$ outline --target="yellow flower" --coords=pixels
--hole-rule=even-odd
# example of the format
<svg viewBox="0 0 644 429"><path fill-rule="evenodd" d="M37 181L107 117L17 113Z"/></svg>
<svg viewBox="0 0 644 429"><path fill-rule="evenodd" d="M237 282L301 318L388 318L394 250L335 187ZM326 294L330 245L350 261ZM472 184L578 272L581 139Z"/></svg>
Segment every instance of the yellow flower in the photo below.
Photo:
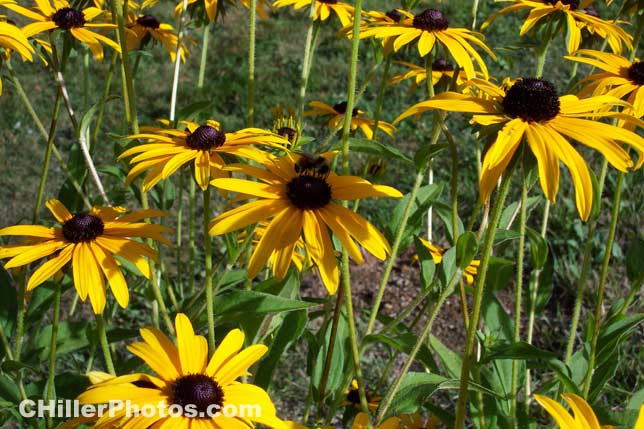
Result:
<svg viewBox="0 0 644 429"><path fill-rule="evenodd" d="M481 91L482 96L474 96L451 92L443 93L411 107L397 118L394 123L406 117L433 109L474 113L472 122L480 125L502 127L498 132L496 139L484 156L480 178L480 200L486 202L525 136L529 147L538 162L540 184L547 198L554 203L559 184L559 161L563 162L569 169L576 192L576 205L582 220L587 220L592 208L593 194L592 184L588 168L583 158L565 138L570 138L603 154L614 167L623 172L629 171L634 165L628 153L621 147L620 143L631 145L639 151L644 150L644 139L633 132L594 120L600 117L615 116L620 113L597 110L610 106L625 106L625 102L610 96L598 96L585 99L580 99L573 95L558 96L553 85L545 80L533 78L521 78L507 89L479 79L474 79L470 82ZM644 159L640 159L637 166L639 168Z"/></svg>
<svg viewBox="0 0 644 429"><path fill-rule="evenodd" d="M332 115L328 122L328 127L330 130L341 129L343 128L344 119L347 103L344 101L331 106L320 101L312 101L308 104L314 109L304 112L304 116L321 115ZM350 126L352 131L359 128L368 139L372 139L375 124L374 120L362 117L365 112L356 107L352 110ZM395 127L388 123L383 121L378 121L378 129L384 132L392 138L394 138Z"/></svg>
<svg viewBox="0 0 644 429"><path fill-rule="evenodd" d="M632 62L622 56L593 50L579 50L575 57L564 57L570 60L585 63L603 70L603 72L593 74L585 78L578 84L585 85L580 92L579 96L598 95L607 95L616 97L621 99L625 98L634 108L626 107L623 112L632 115L637 118L642 118L644 114L644 62L640 61ZM633 126L622 121L619 126Z"/></svg>
<svg viewBox="0 0 644 429"><path fill-rule="evenodd" d="M353 19L354 9L352 5L334 0L315 0L315 20L325 21L329 18L332 12L338 17L343 27L350 25ZM311 0L278 0L273 3L273 7L279 8L293 6L295 10L311 7Z"/></svg>
<svg viewBox="0 0 644 429"><path fill-rule="evenodd" d="M424 418L420 413L415 413L413 414L404 414L400 416L402 422L403 428L412 429L435 429L438 427L439 419L434 415L428 418Z"/></svg>
<svg viewBox="0 0 644 429"><path fill-rule="evenodd" d="M369 416L365 412L361 412L356 415L352 424L351 429L367 429ZM399 417L390 417L382 422L376 429L400 429L402 428Z"/></svg>
<svg viewBox="0 0 644 429"><path fill-rule="evenodd" d="M643 403L639 410L638 418L635 424L634 429L644 429L644 405Z"/></svg>
<svg viewBox="0 0 644 429"><path fill-rule="evenodd" d="M157 376L137 373L113 377L106 374L94 374L90 379L94 384L78 397L81 404L108 404L113 401L129 401L143 410L147 408L160 412L135 414L125 408L104 413L102 417L97 418L93 428L110 429L114 427L160 427L182 429L192 428L209 429L234 429L253 428L255 422L276 429L287 429L286 424L276 416L275 408L267 392L257 386L236 381L240 377L248 375L248 368L260 359L268 349L263 345L253 345L243 349L245 334L237 328L228 333L209 360L207 340L202 336L195 334L191 323L187 316L181 313L174 319L177 335L176 345L160 331L154 328L144 328L139 331L144 341L127 346L129 351L147 363ZM251 410L249 406L258 407Z"/></svg>
<svg viewBox="0 0 644 429"><path fill-rule="evenodd" d="M172 61L175 62L178 40L178 36L171 25L166 23L162 23L153 15L143 12L147 4L143 3L143 7L134 2L128 2L128 11L126 27L129 31L126 32L127 50L131 51L151 37L163 44L170 56ZM187 52L186 44L183 40L180 51L181 60L185 62L185 56Z"/></svg>
<svg viewBox="0 0 644 429"><path fill-rule="evenodd" d="M398 9L397 11L405 17L397 22L387 22L365 23L360 30L360 39L372 37L381 38L396 38L393 42L393 50L397 52L402 47L416 40L418 51L421 57L425 57L433 49L437 43L443 46L465 72L468 78L474 78L475 72L472 57L480 69L484 77L488 76L487 68L482 58L472 45L478 46L494 59L496 59L493 53L483 41L483 35L464 28L450 28L448 19L442 12L436 9L427 9L417 15L413 15L406 11Z"/></svg>
<svg viewBox="0 0 644 429"><path fill-rule="evenodd" d="M6 269L23 266L45 257L54 255L34 271L27 283L27 291L33 289L61 270L71 260L74 285L81 299L85 301L88 295L95 314L102 314L106 303L105 276L119 305L123 307L127 307L129 296L126 282L115 255L133 263L145 277L150 278L150 268L145 258L157 259L156 252L146 244L131 239L131 237L151 238L166 244L171 245L162 233L171 231L169 227L136 222L142 219L165 215L158 210L143 210L124 215L125 209L117 207L93 207L89 213L71 214L60 201L54 199L47 201L46 206L62 227L48 227L37 225L21 225L11 226L0 229L0 236L10 236L14 235L31 237L27 243L0 247L0 258L12 258L5 265Z"/></svg>
<svg viewBox="0 0 644 429"><path fill-rule="evenodd" d="M131 135L128 139L144 139L149 143L132 147L121 154L118 159L138 154L130 160L130 164L136 164L129 173L126 180L127 187L139 175L145 171L151 169L143 181L143 190L148 191L162 179L166 179L184 164L194 160L194 178L203 191L207 188L210 180L216 177L227 177L227 173L223 172L224 162L220 154L225 153L259 160L263 159L262 152L250 145L261 144L271 146L284 146L289 143L283 138L261 129L249 128L230 133L222 131L218 122L209 119L204 126L188 121L180 121L187 128L184 130L153 127L141 127L141 134ZM162 120L163 124L168 125L170 121Z"/></svg>
<svg viewBox="0 0 644 429"><path fill-rule="evenodd" d="M560 17L564 18L566 23L566 31L561 32L567 40L567 50L570 55L579 49L582 37L581 29L586 28L592 34L596 34L606 40L614 53L621 53L623 44L632 49L632 36L615 24L582 11L591 4L593 0L546 0L542 1L526 0L514 0L513 4L492 15L482 24L481 29L485 29L491 21L501 15L517 10L530 9L529 14L520 30L520 36L524 35L545 17L554 20Z"/></svg>
<svg viewBox="0 0 644 429"><path fill-rule="evenodd" d="M36 7L29 9L19 5L13 0L2 0L1 5L17 13L35 21L23 27L23 32L28 38L40 33L58 28L68 31L75 39L88 46L97 60L102 61L104 54L101 42L121 53L120 47L117 43L101 34L91 31L90 28L103 29L112 29L116 27L114 24L90 23L104 12L96 7L90 7L80 10L71 7L67 0L54 0L54 7L49 0L34 0Z"/></svg>
<svg viewBox="0 0 644 429"><path fill-rule="evenodd" d="M408 79L415 79L411 90L414 91L417 87L417 86L426 80L427 72L426 67L422 67L415 64L403 61L396 61L396 63L406 66L409 70L405 73L393 76L389 81L392 85ZM435 87L442 78L449 83L453 79L454 73L454 68L452 64L443 59L437 59L432 64L432 83ZM460 71L456 77L456 82L457 86L462 85L467 79L467 75L462 71Z"/></svg>
<svg viewBox="0 0 644 429"><path fill-rule="evenodd" d="M219 9L221 6L218 0L203 0L203 5L209 21L213 23L220 13ZM256 13L263 19L268 19L268 14L266 9L270 8L270 3L266 0L258 0L256 8ZM183 1L179 1L175 8L175 16L179 16L183 8ZM238 2L247 8L249 8L250 4L249 0L227 0L232 3ZM195 5L202 0L188 0L188 6Z"/></svg>
<svg viewBox="0 0 644 429"><path fill-rule="evenodd" d="M439 248L423 238L419 237L419 239L424 246L428 249L433 260L435 264L439 264L442 262L443 254L445 253L446 249ZM478 272L478 268L480 264L480 260L472 260L468 267L464 270L463 275L469 285L473 284L474 278Z"/></svg>
<svg viewBox="0 0 644 429"><path fill-rule="evenodd" d="M356 408L360 408L361 406L358 383L356 379L353 379L350 386L346 389L345 394L345 400L343 404L345 406L352 406ZM382 397L374 395L374 393L366 389L365 386L365 391L368 407L372 411L376 411L380 404Z"/></svg>
<svg viewBox="0 0 644 429"><path fill-rule="evenodd" d="M537 402L550 414L561 429L609 429L613 426L600 426L599 422L594 412L590 406L583 398L571 393L561 395L573 411L573 416L562 406L557 402L545 396L535 394L534 396Z"/></svg>
<svg viewBox="0 0 644 429"><path fill-rule="evenodd" d="M331 152L316 158L306 155L298 155L296 161L288 157L267 157L262 168L240 165L237 170L262 181L258 182L234 178L214 179L211 184L219 188L240 193L239 199L259 198L222 214L210 222L210 235L218 235L233 231L272 217L247 266L247 274L249 278L255 277L275 251L283 252L276 271L285 273L298 239L303 235L306 252L319 269L322 280L330 294L334 294L338 286L338 270L334 247L326 227L334 232L351 257L359 264L363 264L363 257L354 239L381 261L390 253L390 247L383 235L369 222L354 212L334 202L333 200L350 200L368 197L402 197L401 193L391 187L373 184L359 177L351 176L339 176L330 171L329 160L337 153Z"/></svg>
<svg viewBox="0 0 644 429"><path fill-rule="evenodd" d="M32 55L34 51L23 32L17 27L6 22L0 21L0 48L4 48L6 51L3 55L9 56L11 51L15 51L19 53L24 62L27 60L32 61L33 59ZM0 95L2 95L2 81L0 78Z"/></svg>

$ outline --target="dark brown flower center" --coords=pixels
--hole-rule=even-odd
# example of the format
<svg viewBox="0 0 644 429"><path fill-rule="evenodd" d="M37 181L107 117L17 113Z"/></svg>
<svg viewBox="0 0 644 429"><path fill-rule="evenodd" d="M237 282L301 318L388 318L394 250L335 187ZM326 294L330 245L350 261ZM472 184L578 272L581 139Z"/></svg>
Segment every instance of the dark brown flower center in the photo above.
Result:
<svg viewBox="0 0 644 429"><path fill-rule="evenodd" d="M52 18L54 22L58 27L63 29L68 30L72 28L76 28L83 27L86 23L84 14L83 12L69 7L65 7L60 9L55 12Z"/></svg>
<svg viewBox="0 0 644 429"><path fill-rule="evenodd" d="M579 7L580 1L578 0L549 0L546 2L554 6L559 1L565 5L569 5L571 10L575 10Z"/></svg>
<svg viewBox="0 0 644 429"><path fill-rule="evenodd" d="M319 209L326 206L331 200L331 188L324 178L311 175L299 175L294 178L286 185L287 189L287 196L293 205L300 209L308 210L313 209Z"/></svg>
<svg viewBox="0 0 644 429"><path fill-rule="evenodd" d="M505 113L509 116L514 118L518 117L529 122L536 122L547 121L556 117L560 110L560 103L559 98L554 87L550 82L536 78L522 78L517 80L507 92L502 102L502 106Z"/></svg>
<svg viewBox="0 0 644 429"><path fill-rule="evenodd" d="M414 16L413 23L413 27L419 29L427 31L442 31L447 29L449 24L447 19L442 12L436 9L426 9L421 13Z"/></svg>
<svg viewBox="0 0 644 429"><path fill-rule="evenodd" d="M138 24L144 27L154 29L158 29L160 26L160 22L154 16L147 14L146 15L139 17L136 21Z"/></svg>
<svg viewBox="0 0 644 429"><path fill-rule="evenodd" d="M277 130L277 134L287 139L289 142L293 143L297 135L297 131L292 128L288 127L282 127L278 129Z"/></svg>
<svg viewBox="0 0 644 429"><path fill-rule="evenodd" d="M453 71L454 69L453 65L444 59L438 59L432 63L432 70L444 72L445 71Z"/></svg>
<svg viewBox="0 0 644 429"><path fill-rule="evenodd" d="M140 388L145 388L154 389L158 388L155 384L150 381L146 380L138 380L131 383Z"/></svg>
<svg viewBox="0 0 644 429"><path fill-rule="evenodd" d="M189 405L195 408L200 413L204 413L204 417L208 417L206 413L213 413L221 410L224 402L224 394L220 385L213 379L204 374L191 374L182 376L175 380L171 386L169 398L169 402L180 406L184 408Z"/></svg>
<svg viewBox="0 0 644 429"><path fill-rule="evenodd" d="M67 241L74 243L85 242L90 241L103 234L104 230L104 224L101 218L87 213L81 213L74 216L63 224L62 229L62 234Z"/></svg>
<svg viewBox="0 0 644 429"><path fill-rule="evenodd" d="M401 21L404 17L404 15L396 9L394 9L387 12L386 11L386 16L395 22L397 22Z"/></svg>
<svg viewBox="0 0 644 429"><path fill-rule="evenodd" d="M628 79L636 85L644 85L644 61L639 61L633 63L628 70Z"/></svg>
<svg viewBox="0 0 644 429"><path fill-rule="evenodd" d="M186 138L186 145L192 149L205 151L214 148L222 146L226 142L226 137L225 133L207 125L200 126Z"/></svg>
<svg viewBox="0 0 644 429"><path fill-rule="evenodd" d="M347 104L346 100L342 102L338 103L333 106L333 109L337 111L338 113L343 114L346 112ZM352 109L352 113L351 116L354 117L359 113L359 109L357 107Z"/></svg>

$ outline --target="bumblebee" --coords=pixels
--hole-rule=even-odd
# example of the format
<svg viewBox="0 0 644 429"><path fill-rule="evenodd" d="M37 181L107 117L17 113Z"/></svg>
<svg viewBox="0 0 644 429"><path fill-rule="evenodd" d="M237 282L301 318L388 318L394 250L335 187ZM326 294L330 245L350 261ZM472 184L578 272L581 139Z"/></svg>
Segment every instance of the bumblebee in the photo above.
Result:
<svg viewBox="0 0 644 429"><path fill-rule="evenodd" d="M295 170L298 175L312 175L326 178L330 172L330 166L326 158L320 155L316 155L304 152L297 152L299 157L294 166Z"/></svg>

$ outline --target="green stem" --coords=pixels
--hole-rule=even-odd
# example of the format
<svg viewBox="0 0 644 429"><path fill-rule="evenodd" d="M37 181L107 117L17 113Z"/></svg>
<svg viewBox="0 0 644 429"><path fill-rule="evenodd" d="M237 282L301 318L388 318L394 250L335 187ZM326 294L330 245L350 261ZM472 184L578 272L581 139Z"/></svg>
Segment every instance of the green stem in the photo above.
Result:
<svg viewBox="0 0 644 429"><path fill-rule="evenodd" d="M548 30L550 29L550 23L545 31L546 35L542 43L537 52L537 64L535 74L536 77L542 77L546 58L549 46L552 40L552 36Z"/></svg>
<svg viewBox="0 0 644 429"><path fill-rule="evenodd" d="M526 225L527 215L527 204L528 190L524 174L522 174L522 187L520 204L519 225L519 235L517 261L517 267L515 293L514 322L514 332L513 341L516 343L520 341L523 279L523 268L524 262ZM516 429L518 381L519 361L515 359L512 362L512 371L510 401L511 399L510 408L510 427Z"/></svg>
<svg viewBox="0 0 644 429"><path fill-rule="evenodd" d="M409 199L405 208L398 227L392 248L391 255L388 261L383 274L370 315L366 330L365 335L369 335L373 330L378 312L385 290L399 251L405 229L413 207L416 201L416 196L420 187L422 184L427 166L418 171L414 185L409 195ZM440 126L434 126L433 130L433 134L430 139L430 144L436 143L440 134Z"/></svg>
<svg viewBox="0 0 644 429"><path fill-rule="evenodd" d="M181 298L184 298L183 279L183 265L181 261L181 256L183 249L183 217L184 205L183 201L184 183L184 174L180 172L179 177L178 204L176 226L176 241L175 260L177 272L177 285Z"/></svg>
<svg viewBox="0 0 644 429"><path fill-rule="evenodd" d="M52 327L50 344L49 365L47 388L45 400L47 402L55 399L55 381L56 363L57 341L58 329L60 317L61 293L61 286L58 282L55 287ZM46 426L49 428L52 424L52 415L50 414L46 420Z"/></svg>
<svg viewBox="0 0 644 429"><path fill-rule="evenodd" d="M596 359L598 338L600 333L604 294L606 282L617 226L625 173L620 172L618 176L614 195L611 218L611 223L605 249L604 258L600 275L599 287L596 294L597 300L595 309L587 372L584 381L583 397L587 398L590 391L591 383Z"/></svg>
<svg viewBox="0 0 644 429"><path fill-rule="evenodd" d="M189 250L188 273L188 290L190 294L194 294L195 290L195 265L194 261L196 256L195 231L195 210L196 188L195 180L191 177L190 181L189 192L189 221L188 226L189 232Z"/></svg>
<svg viewBox="0 0 644 429"><path fill-rule="evenodd" d="M255 59L256 25L256 8L257 0L250 0L249 5L249 37L248 58L247 107L247 127L253 127L254 121L254 100L255 78Z"/></svg>
<svg viewBox="0 0 644 429"><path fill-rule="evenodd" d="M49 131L47 139L47 144L41 174L36 201L32 218L34 224L38 223L40 209L42 204L52 151L54 144L54 138L59 115L60 109L62 102L62 92L59 87L56 93L56 97Z"/></svg>
<svg viewBox="0 0 644 429"><path fill-rule="evenodd" d="M462 270L457 269L450 280L447 286L441 293L429 316L428 320L422 331L419 335L415 345L409 354L408 358L401 370L394 383L381 403L376 420L378 426L382 421L392 401L400 387L402 381L413 363L418 352L425 341L429 337L433 323L441 308L445 301L454 291L456 284L460 279L462 275Z"/></svg>
<svg viewBox="0 0 644 429"><path fill-rule="evenodd" d="M188 0L183 0L182 5L182 10L180 16L178 17L177 44L175 52L175 60L171 94L170 113L169 121L176 127L176 108L178 88L178 83L180 72L182 45L184 21L185 12L188 5Z"/></svg>
<svg viewBox="0 0 644 429"><path fill-rule="evenodd" d="M170 317L161 292L159 283L161 282L156 272L155 264L153 260L147 260L150 268L150 288L160 311L167 329L170 334L174 334L174 326ZM145 210L149 209L149 202L147 192L141 192L141 198L142 208ZM156 242L148 238L147 242L149 246L155 249L157 248ZM149 222L149 218L144 221Z"/></svg>
<svg viewBox="0 0 644 429"><path fill-rule="evenodd" d="M481 261L474 289L472 312L471 314L467 332L466 341L461 370L459 394L456 412L456 416L454 429L463 429L465 426L465 419L467 403L469 378L472 365L475 358L474 349L476 337L476 332L478 328L484 292L484 288L489 264L491 258L494 240L503 208L509 189L511 174L511 170L508 169L502 180L501 186L492 210L491 219L486 232Z"/></svg>
<svg viewBox="0 0 644 429"><path fill-rule="evenodd" d="M314 55L315 44L320 27L319 22L315 20L315 14L316 0L311 0L311 4L309 10L309 21L302 64L302 70L300 84L296 121L301 122L303 118L303 113L307 86L310 73L310 69L309 65L312 63L312 59Z"/></svg>
<svg viewBox="0 0 644 429"><path fill-rule="evenodd" d="M112 2L112 11L117 27L117 40L121 49L121 72L123 79L123 94L126 118L131 133L138 134L139 129L136 106L136 97L134 88L132 75L127 47L127 43L124 16L124 9L122 0L115 0Z"/></svg>
<svg viewBox="0 0 644 429"><path fill-rule="evenodd" d="M325 400L327 383L332 360L339 322L341 313L344 283L341 283L337 292L333 316L330 336L322 374L320 384L317 416L318 420L322 418L323 409Z"/></svg>
<svg viewBox="0 0 644 429"><path fill-rule="evenodd" d="M200 91L203 88L204 84L206 65L207 61L210 30L212 23L209 23L204 26L202 40L202 46L200 62L198 80L198 84L197 86Z"/></svg>
<svg viewBox="0 0 644 429"><path fill-rule="evenodd" d="M203 191L203 221L204 241L205 263L205 280L206 302L206 306L208 326L208 340L210 353L213 353L215 349L214 312L212 275L213 275L211 242L211 238L209 234L210 206L210 186Z"/></svg>
<svg viewBox="0 0 644 429"><path fill-rule="evenodd" d="M93 134L92 134L90 150L93 151L97 144L98 136L101 126L105 108L107 99L108 99L110 91L112 79L114 74L114 70L116 66L117 57L117 53L113 52L112 55L110 65L107 76L105 80L105 84L101 100L99 106L98 110Z"/></svg>
<svg viewBox="0 0 644 429"><path fill-rule="evenodd" d="M471 27L472 30L475 30L476 26L478 9L479 4L479 0L473 0L472 8L471 13L471 18L472 22Z"/></svg>
<svg viewBox="0 0 644 429"><path fill-rule="evenodd" d="M592 240L589 238L594 236L598 220L597 218L593 218L590 222L588 229L587 239L584 248L582 267L577 284L577 290L567 345L564 363L569 364L573 354L575 341L581 312L581 308L587 280L589 274L592 257ZM607 171L607 160L603 159L599 182L599 195L602 194ZM601 199L595 203L601 205Z"/></svg>
<svg viewBox="0 0 644 429"><path fill-rule="evenodd" d="M95 315L96 319L97 334L98 334L100 344L102 349L106 367L107 371L112 375L116 375L107 337L104 318L101 314Z"/></svg>
<svg viewBox="0 0 644 429"><path fill-rule="evenodd" d="M433 59L433 52L429 52L425 58L426 64L426 85L428 97L429 99L434 98L435 92L433 81L432 65ZM427 233L428 241L433 242L433 205L430 205L427 211ZM428 166L428 184L431 185L434 183L433 161L430 159ZM433 127L438 127L438 121L439 113L434 111L434 116Z"/></svg>

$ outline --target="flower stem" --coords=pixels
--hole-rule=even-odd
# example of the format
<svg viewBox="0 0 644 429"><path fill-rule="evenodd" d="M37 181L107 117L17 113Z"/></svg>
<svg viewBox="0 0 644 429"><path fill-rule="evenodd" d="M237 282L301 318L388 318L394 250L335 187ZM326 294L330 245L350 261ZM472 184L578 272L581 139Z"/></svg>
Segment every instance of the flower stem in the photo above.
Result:
<svg viewBox="0 0 644 429"><path fill-rule="evenodd" d="M414 185L409 195L409 199L405 208L398 227L392 248L391 255L384 270L383 274L370 315L366 330L365 335L369 335L373 330L378 312L384 293L387 284L397 257L400 247L405 229L410 216L412 208L415 203L418 191L423 182L427 165L418 171ZM436 143L440 134L440 127L436 125L433 129L433 134L430 139L430 144Z"/></svg>
<svg viewBox="0 0 644 429"><path fill-rule="evenodd" d="M211 197L210 192L210 186L203 191L203 220L204 242L205 264L205 280L206 302L206 306L208 329L208 341L210 354L214 352L215 348L214 315L213 290L212 276L213 274L211 243L211 239L208 226L210 218L210 201Z"/></svg>
<svg viewBox="0 0 644 429"><path fill-rule="evenodd" d="M176 108L178 88L178 83L180 71L182 47L182 43L184 28L184 17L188 4L188 0L183 0L182 5L181 13L178 18L178 27L177 44L175 52L175 59L171 94L170 111L170 115L169 119L176 128Z"/></svg>
<svg viewBox="0 0 644 429"><path fill-rule="evenodd" d="M426 57L426 86L429 99L433 98L435 94L432 71L433 53L431 50ZM430 205L427 211L427 235L429 243L433 241L433 205ZM428 184L430 185L434 184L433 164L432 160L430 159L428 167ZM438 112L434 112L434 118L433 127L438 127L438 123L437 119L439 114Z"/></svg>
<svg viewBox="0 0 644 429"><path fill-rule="evenodd" d="M503 208L509 189L511 174L511 170L507 169L502 181L492 212L491 218L487 230L485 237L481 261L474 289L472 313L471 314L467 332L466 341L461 370L459 394L454 429L461 429L465 427L465 418L467 402L470 371L475 358L474 349L482 304L485 283L495 237Z"/></svg>
<svg viewBox="0 0 644 429"><path fill-rule="evenodd" d="M321 378L319 390L319 396L317 418L321 419L323 411L327 383L332 360L339 322L341 314L344 284L341 283L337 292L333 316L329 342L325 359L323 371Z"/></svg>
<svg viewBox="0 0 644 429"><path fill-rule="evenodd" d="M576 335L580 317L582 304L586 283L590 270L592 246L592 240L588 239L585 244L584 249L582 266L577 285L577 291L570 328L569 336L565 354L564 363L569 364L573 354ZM599 195L601 195L603 190L607 171L607 160L603 159L599 182ZM594 217L589 224L587 236L592 237L594 236L598 220ZM601 199L596 203L601 205Z"/></svg>
<svg viewBox="0 0 644 429"><path fill-rule="evenodd" d="M202 46L197 87L200 91L203 88L204 82L207 59L209 41L210 31L212 24L213 23L209 23L204 26L202 40Z"/></svg>
<svg viewBox="0 0 644 429"><path fill-rule="evenodd" d="M522 173L522 187L520 204L519 225L519 238L518 242L517 267L515 291L514 324L514 332L513 341L516 343L520 341L522 300L524 255L527 213L527 202L528 190L525 177ZM518 382L519 361L513 358L512 362L510 402L510 428L517 428L517 404Z"/></svg>
<svg viewBox="0 0 644 429"><path fill-rule="evenodd" d="M114 0L112 3L112 11L117 27L117 40L121 49L121 72L123 80L123 94L126 118L130 130L133 134L137 134L139 130L136 106L136 97L133 82L133 77L131 71L127 46L126 32L124 18L124 8L122 0Z"/></svg>
<svg viewBox="0 0 644 429"><path fill-rule="evenodd" d="M195 281L194 274L195 266L194 262L196 253L195 234L195 211L196 185L194 180L191 177L189 189L189 221L188 225L189 243L188 280L188 290L190 294L194 294L195 290Z"/></svg>
<svg viewBox="0 0 644 429"><path fill-rule="evenodd" d="M319 31L320 25L315 19L316 0L311 0L311 3L309 11L309 23L307 31L307 36L305 44L305 48L303 57L301 78L299 92L299 96L296 120L300 123L302 120L307 86L310 73L310 64L312 64L312 59L314 55L315 45Z"/></svg>
<svg viewBox="0 0 644 429"><path fill-rule="evenodd" d="M446 300L453 292L462 275L462 270L458 269L453 275L445 289L441 293L435 305L432 309L427 322L419 336L405 363L395 381L380 405L378 414L376 420L377 426L382 422L383 418L400 386L403 379L412 365L419 350L431 333L431 329L435 319Z"/></svg>
<svg viewBox="0 0 644 429"><path fill-rule="evenodd" d="M98 334L100 344L102 349L106 367L107 371L112 375L116 375L107 337L104 318L101 314L95 315L96 319L97 334Z"/></svg>
<svg viewBox="0 0 644 429"><path fill-rule="evenodd" d="M592 333L587 371L584 381L583 395L586 399L590 391L591 383L596 359L598 338L600 333L604 294L606 282L617 226L625 173L620 172L615 186L610 227L605 248L604 258L600 275L599 287L596 295L597 299L594 316Z"/></svg>
<svg viewBox="0 0 644 429"><path fill-rule="evenodd" d="M45 400L47 402L55 399L55 381L56 363L57 341L58 328L60 317L61 293L61 287L60 283L56 283L55 287L53 315L49 358L49 370L46 395ZM46 420L46 426L49 428L52 424L52 415L50 414Z"/></svg>
<svg viewBox="0 0 644 429"><path fill-rule="evenodd" d="M247 114L246 121L247 127L253 127L254 121L254 100L255 78L255 56L256 22L256 10L257 0L249 0L249 36L248 59L247 91Z"/></svg>
<svg viewBox="0 0 644 429"><path fill-rule="evenodd" d="M471 17L472 21L471 28L473 30L475 30L477 21L477 17L479 2L479 0L473 0L471 12Z"/></svg>

